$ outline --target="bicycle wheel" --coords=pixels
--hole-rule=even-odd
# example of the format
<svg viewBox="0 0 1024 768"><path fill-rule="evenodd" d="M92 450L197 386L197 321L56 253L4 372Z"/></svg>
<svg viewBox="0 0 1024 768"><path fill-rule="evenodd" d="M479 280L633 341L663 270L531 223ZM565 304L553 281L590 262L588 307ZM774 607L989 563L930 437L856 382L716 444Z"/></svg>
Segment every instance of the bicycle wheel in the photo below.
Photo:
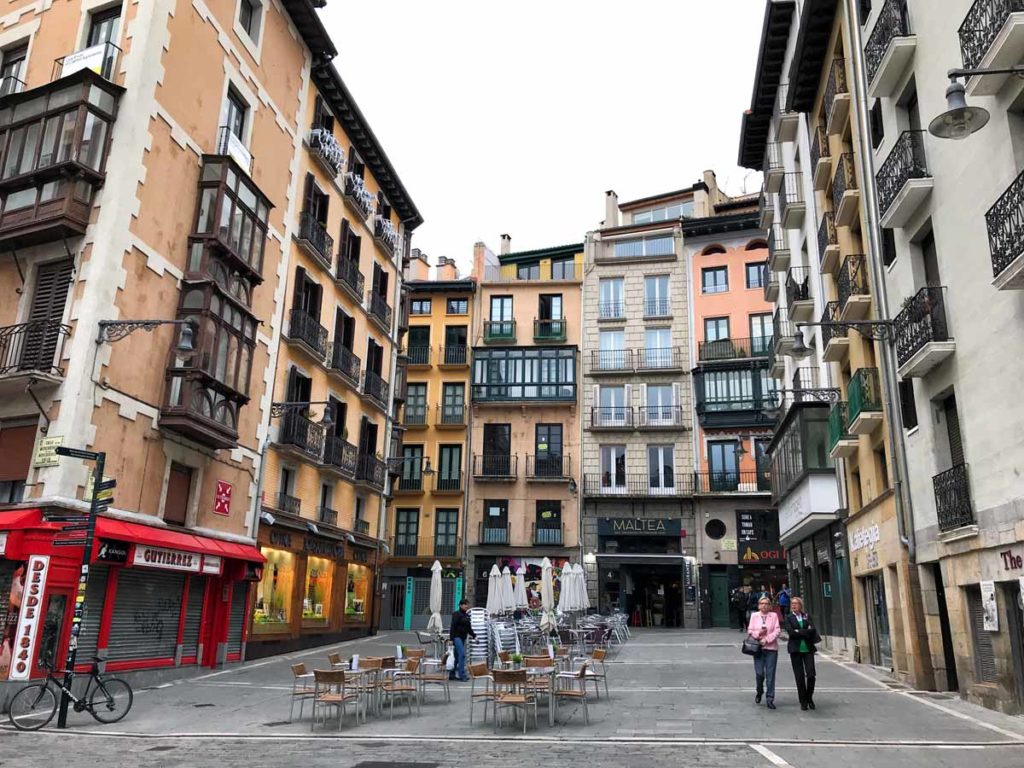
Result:
<svg viewBox="0 0 1024 768"><path fill-rule="evenodd" d="M50 686L44 682L25 687L18 691L12 699L9 706L9 721L19 730L33 731L40 729L49 723L56 711L58 704L58 698Z"/></svg>
<svg viewBox="0 0 1024 768"><path fill-rule="evenodd" d="M116 723L126 716L131 708L133 700L133 692L129 684L121 679L113 678L97 679L97 685L91 693L89 704L89 711L96 720L103 723Z"/></svg>

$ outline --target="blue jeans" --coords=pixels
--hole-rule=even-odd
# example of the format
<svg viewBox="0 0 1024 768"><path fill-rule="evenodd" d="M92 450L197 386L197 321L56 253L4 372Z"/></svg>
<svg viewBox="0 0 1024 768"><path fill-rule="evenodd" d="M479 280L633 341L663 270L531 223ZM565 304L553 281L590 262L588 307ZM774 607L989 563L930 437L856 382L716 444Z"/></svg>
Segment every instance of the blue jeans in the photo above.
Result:
<svg viewBox="0 0 1024 768"><path fill-rule="evenodd" d="M452 673L460 680L466 680L465 659L465 650L464 639L456 637L453 641L455 656L455 668Z"/></svg>
<svg viewBox="0 0 1024 768"><path fill-rule="evenodd" d="M760 655L754 657L754 664L756 679L756 690L757 694L765 693L767 702L773 702L775 697L775 682L778 650L763 650Z"/></svg>

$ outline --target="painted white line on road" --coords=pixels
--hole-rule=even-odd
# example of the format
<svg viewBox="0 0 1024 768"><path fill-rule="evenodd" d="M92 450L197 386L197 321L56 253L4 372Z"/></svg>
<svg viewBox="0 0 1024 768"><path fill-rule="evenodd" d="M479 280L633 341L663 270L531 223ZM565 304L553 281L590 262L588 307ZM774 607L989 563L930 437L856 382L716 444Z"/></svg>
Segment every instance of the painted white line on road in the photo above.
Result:
<svg viewBox="0 0 1024 768"><path fill-rule="evenodd" d="M760 755L779 768L792 768L791 764L778 755L761 744L750 744L749 746Z"/></svg>

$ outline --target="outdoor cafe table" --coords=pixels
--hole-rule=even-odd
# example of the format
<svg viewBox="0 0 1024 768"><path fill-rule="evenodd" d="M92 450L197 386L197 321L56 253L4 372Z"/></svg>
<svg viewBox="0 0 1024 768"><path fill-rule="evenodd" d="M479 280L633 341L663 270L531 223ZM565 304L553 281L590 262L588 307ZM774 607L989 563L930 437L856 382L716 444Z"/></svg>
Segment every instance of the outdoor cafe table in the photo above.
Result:
<svg viewBox="0 0 1024 768"><path fill-rule="evenodd" d="M549 727L555 726L555 709L557 698L554 692L556 681L556 668L552 666L550 667L526 667L527 677L534 677L547 676L549 680L548 704L549 718Z"/></svg>

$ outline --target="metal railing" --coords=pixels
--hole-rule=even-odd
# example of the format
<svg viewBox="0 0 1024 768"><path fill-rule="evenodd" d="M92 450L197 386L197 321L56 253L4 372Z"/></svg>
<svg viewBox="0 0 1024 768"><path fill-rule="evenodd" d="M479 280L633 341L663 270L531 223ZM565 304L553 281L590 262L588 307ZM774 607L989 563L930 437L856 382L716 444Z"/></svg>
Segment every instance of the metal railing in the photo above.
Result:
<svg viewBox="0 0 1024 768"><path fill-rule="evenodd" d="M398 234L390 220L380 215L374 216L374 238L381 242L389 252L393 253L398 243Z"/></svg>
<svg viewBox="0 0 1024 768"><path fill-rule="evenodd" d="M314 351L322 360L326 359L328 334L327 329L320 324L317 319L302 309L293 308L290 313L288 338L295 341L301 341Z"/></svg>
<svg viewBox="0 0 1024 768"><path fill-rule="evenodd" d="M562 546L564 541L564 525L560 524L556 526L548 524L540 524L534 523L532 533L532 541L534 545L543 546Z"/></svg>
<svg viewBox="0 0 1024 768"><path fill-rule="evenodd" d="M300 216L299 239L308 244L309 248L318 260L327 270L331 270L334 244L333 237L329 234L324 226L311 211L303 210Z"/></svg>
<svg viewBox="0 0 1024 768"><path fill-rule="evenodd" d="M681 347L645 348L637 349L638 357L637 370L644 370L671 369L683 367L683 351Z"/></svg>
<svg viewBox="0 0 1024 768"><path fill-rule="evenodd" d="M1002 272L1024 252L1024 173L1021 173L1009 186L985 214L994 277L998 277Z"/></svg>
<svg viewBox="0 0 1024 768"><path fill-rule="evenodd" d="M369 397L382 407L387 409L388 386L388 382L378 374L370 370L366 370L364 376L364 382L363 393Z"/></svg>
<svg viewBox="0 0 1024 768"><path fill-rule="evenodd" d="M365 279L360 270L358 263L339 254L336 270L336 280L346 288L358 299L362 297L365 283Z"/></svg>
<svg viewBox="0 0 1024 768"><path fill-rule="evenodd" d="M623 319L625 316L625 305L623 301L600 301L598 304L598 315L599 319L607 320L614 319Z"/></svg>
<svg viewBox="0 0 1024 768"><path fill-rule="evenodd" d="M659 406L640 406L639 411L639 417L638 428L643 429L672 428L681 428L685 427L683 408L677 405L661 405Z"/></svg>
<svg viewBox="0 0 1024 768"><path fill-rule="evenodd" d="M27 87L25 82L16 77L8 75L0 78L0 97L22 92Z"/></svg>
<svg viewBox="0 0 1024 768"><path fill-rule="evenodd" d="M354 520L354 528L355 532L366 535L369 534L370 528L369 521L358 518Z"/></svg>
<svg viewBox="0 0 1024 768"><path fill-rule="evenodd" d="M424 488L424 478L422 473L424 462L424 456L414 456L410 457L400 457L395 463L394 471L399 474L397 492L422 492Z"/></svg>
<svg viewBox="0 0 1024 768"><path fill-rule="evenodd" d="M770 171L776 171L783 168L780 146L777 142L767 142L765 146L765 153L763 161L763 172L766 177Z"/></svg>
<svg viewBox="0 0 1024 768"><path fill-rule="evenodd" d="M710 362L741 359L760 357L767 357L771 344L771 336L766 337L732 338L700 342L698 346L698 361L703 362Z"/></svg>
<svg viewBox="0 0 1024 768"><path fill-rule="evenodd" d="M444 476L441 472L437 472L434 476L434 488L435 492L450 493L458 492L463 490L463 474L460 470L456 470L455 477L450 474Z"/></svg>
<svg viewBox="0 0 1024 768"><path fill-rule="evenodd" d="M355 475L355 479L368 485L377 490L383 490L385 479L387 472L387 467L383 461L373 456L363 454L358 456Z"/></svg>
<svg viewBox="0 0 1024 768"><path fill-rule="evenodd" d="M310 149L316 158L336 176L341 173L344 163L344 151L330 129L315 125L310 131L308 140Z"/></svg>
<svg viewBox="0 0 1024 768"><path fill-rule="evenodd" d="M498 321L484 320L484 337L485 341L514 341L516 338L516 320L502 320Z"/></svg>
<svg viewBox="0 0 1024 768"><path fill-rule="evenodd" d="M912 179L928 178L931 174L928 169L924 149L925 130L903 131L893 146L889 155L883 163L876 175L876 181L879 197L879 208L883 216L893 204L906 183Z"/></svg>
<svg viewBox="0 0 1024 768"><path fill-rule="evenodd" d="M51 81L56 80L64 76L64 66L66 59L77 54L84 54L88 51L95 51L95 57L101 61L98 72L105 80L113 81L117 70L117 64L122 53L122 49L114 43L107 41L55 59L53 65L51 73ZM94 63L89 60L88 68L95 69ZM80 64L76 64L73 71L83 68Z"/></svg>
<svg viewBox="0 0 1024 768"><path fill-rule="evenodd" d="M337 526L337 520L338 514L336 510L323 506L319 506L317 509L317 520L318 522L333 526Z"/></svg>
<svg viewBox="0 0 1024 768"><path fill-rule="evenodd" d="M1024 0L976 0L966 15L958 31L964 68L975 68L979 66L1011 14L1024 11Z"/></svg>
<svg viewBox="0 0 1024 768"><path fill-rule="evenodd" d="M478 477L489 477L512 478L517 477L517 455L501 454L490 455L486 454L474 454L473 459L473 476Z"/></svg>
<svg viewBox="0 0 1024 768"><path fill-rule="evenodd" d="M361 363L360 358L351 350L346 347L343 341L335 339L331 344L331 349L328 359L328 367L339 373L355 385L358 385Z"/></svg>
<svg viewBox="0 0 1024 768"><path fill-rule="evenodd" d="M468 364L468 348L464 345L446 345L440 348L441 354L440 365L463 366Z"/></svg>
<svg viewBox="0 0 1024 768"><path fill-rule="evenodd" d="M773 260L778 252L789 250L787 231L782 228L781 223L777 222L772 225L768 242L769 261Z"/></svg>
<svg viewBox="0 0 1024 768"><path fill-rule="evenodd" d="M780 339L793 337L793 330L790 325L786 308L778 307L773 316L773 346L778 343Z"/></svg>
<svg viewBox="0 0 1024 768"><path fill-rule="evenodd" d="M948 328L944 305L945 287L923 287L912 297L905 302L903 308L893 320L895 341L898 363L901 366L911 359L915 353L931 342L944 342L949 340Z"/></svg>
<svg viewBox="0 0 1024 768"><path fill-rule="evenodd" d="M335 436L328 436L325 441L323 463L328 466L334 467L347 476L354 478L356 472L358 453L356 446L341 437Z"/></svg>
<svg viewBox="0 0 1024 768"><path fill-rule="evenodd" d="M779 83L777 90L776 99L779 115L795 114L794 111L787 107L789 92L789 83Z"/></svg>
<svg viewBox="0 0 1024 768"><path fill-rule="evenodd" d="M877 368L858 368L851 377L848 388L848 413L850 421L854 421L865 412L882 412L882 399L879 372Z"/></svg>
<svg viewBox="0 0 1024 768"><path fill-rule="evenodd" d="M372 290L367 292L367 303L369 314L376 319L390 332L392 321L392 309L384 297Z"/></svg>
<svg viewBox="0 0 1024 768"><path fill-rule="evenodd" d="M659 317L668 317L671 313L671 303L669 297L658 297L660 298L644 299L644 318Z"/></svg>
<svg viewBox="0 0 1024 768"><path fill-rule="evenodd" d="M712 470L695 472L695 491L699 494L709 494L729 492L743 493L762 492L771 491L770 472L767 467L759 471L741 470Z"/></svg>
<svg viewBox="0 0 1024 768"><path fill-rule="evenodd" d="M840 312L841 314L851 296L868 295L867 266L865 257L861 254L851 254L846 257L841 264L837 284L837 288Z"/></svg>
<svg viewBox="0 0 1024 768"><path fill-rule="evenodd" d="M479 527L479 544L484 545L508 545L510 540L510 525L506 524L501 526L495 525L488 525L482 522Z"/></svg>
<svg viewBox="0 0 1024 768"><path fill-rule="evenodd" d="M633 428L633 408L629 406L591 407L590 429L614 429Z"/></svg>
<svg viewBox="0 0 1024 768"><path fill-rule="evenodd" d="M283 414L278 443L295 446L308 455L319 461L323 453L325 437L325 428L296 411L290 411Z"/></svg>
<svg viewBox="0 0 1024 768"><path fill-rule="evenodd" d="M427 413L428 407L424 404L410 404L406 403L403 416L403 424L407 426L425 426L427 423Z"/></svg>
<svg viewBox="0 0 1024 768"><path fill-rule="evenodd" d="M294 515L300 515L301 509L301 499L282 492L278 492L276 500L276 509Z"/></svg>
<svg viewBox="0 0 1024 768"><path fill-rule="evenodd" d="M694 478L691 472L665 476L658 474L605 472L597 474L584 475L584 494L591 496L633 497L677 497L694 495Z"/></svg>
<svg viewBox="0 0 1024 768"><path fill-rule="evenodd" d="M832 185L832 194L833 212L838 210L846 191L858 189L852 153L844 153L839 158Z"/></svg>
<svg viewBox="0 0 1024 768"><path fill-rule="evenodd" d="M847 81L845 67L845 59L837 57L833 59L825 89L823 102L827 111L831 113L833 103L838 95L848 93Z"/></svg>
<svg viewBox="0 0 1024 768"><path fill-rule="evenodd" d="M64 343L70 335L71 327L54 320L37 320L0 328L0 375L8 375L23 372L38 372L63 376L63 371L59 364L62 357Z"/></svg>
<svg viewBox="0 0 1024 768"><path fill-rule="evenodd" d="M815 169L821 159L830 157L830 150L827 130L824 125L819 124L814 130L810 149L811 169Z"/></svg>
<svg viewBox="0 0 1024 768"><path fill-rule="evenodd" d="M788 209L792 206L803 204L804 200L802 180L802 173L786 173L778 192L781 212L784 217Z"/></svg>
<svg viewBox="0 0 1024 768"><path fill-rule="evenodd" d="M559 455L541 456L527 455L526 477L536 479L559 479L571 477L571 457L567 455Z"/></svg>
<svg viewBox="0 0 1024 768"><path fill-rule="evenodd" d="M364 180L359 176L351 172L347 172L344 177L343 194L356 208L362 215L364 219L372 213L373 197L366 188Z"/></svg>
<svg viewBox="0 0 1024 768"><path fill-rule="evenodd" d="M779 284L778 278L775 272L769 270L765 264L763 277L764 283L763 287L766 298L770 294L777 295Z"/></svg>
<svg viewBox="0 0 1024 768"><path fill-rule="evenodd" d="M820 328L822 344L823 348L827 348L830 341L834 338L846 338L848 334L848 330L843 326L823 325ZM823 323L830 323L839 322L840 316L840 305L838 301L831 301L826 303L821 319Z"/></svg>
<svg viewBox="0 0 1024 768"><path fill-rule="evenodd" d="M970 490L967 464L960 464L933 477L933 486L939 527L942 532L974 524L975 518Z"/></svg>
<svg viewBox="0 0 1024 768"><path fill-rule="evenodd" d="M830 246L838 245L838 238L833 211L824 211L822 217L818 230L818 248L819 260L823 260L826 249Z"/></svg>
<svg viewBox="0 0 1024 768"><path fill-rule="evenodd" d="M534 327L533 332L535 340L566 340L566 319L534 319Z"/></svg>
<svg viewBox="0 0 1024 768"><path fill-rule="evenodd" d="M416 365L427 366L431 365L431 347L428 345L410 345L406 350L409 365Z"/></svg>
<svg viewBox="0 0 1024 768"><path fill-rule="evenodd" d="M885 0L878 14L872 31L865 46L865 61L868 83L872 82L880 67L886 52L894 38L909 36L911 33L905 0Z"/></svg>
<svg viewBox="0 0 1024 768"><path fill-rule="evenodd" d="M218 126L218 133L215 148L215 154L229 157L235 161L247 174L251 174L252 166L254 158L250 151L228 126Z"/></svg>
<svg viewBox="0 0 1024 768"><path fill-rule="evenodd" d="M436 424L442 426L464 426L466 423L466 410L464 404L444 404L436 406L437 416Z"/></svg>
<svg viewBox="0 0 1024 768"><path fill-rule="evenodd" d="M786 280L785 287L787 299L787 306L792 308L793 302L811 300L810 285L810 270L806 267L793 267L788 270Z"/></svg>
<svg viewBox="0 0 1024 768"><path fill-rule="evenodd" d="M848 406L846 402L837 402L832 404L829 412L828 421L829 446L830 450L838 444L840 440L855 439L855 436L850 433L849 428L850 420L848 414Z"/></svg>
<svg viewBox="0 0 1024 768"><path fill-rule="evenodd" d="M633 371L633 350L591 350L590 371L612 372L617 371Z"/></svg>

